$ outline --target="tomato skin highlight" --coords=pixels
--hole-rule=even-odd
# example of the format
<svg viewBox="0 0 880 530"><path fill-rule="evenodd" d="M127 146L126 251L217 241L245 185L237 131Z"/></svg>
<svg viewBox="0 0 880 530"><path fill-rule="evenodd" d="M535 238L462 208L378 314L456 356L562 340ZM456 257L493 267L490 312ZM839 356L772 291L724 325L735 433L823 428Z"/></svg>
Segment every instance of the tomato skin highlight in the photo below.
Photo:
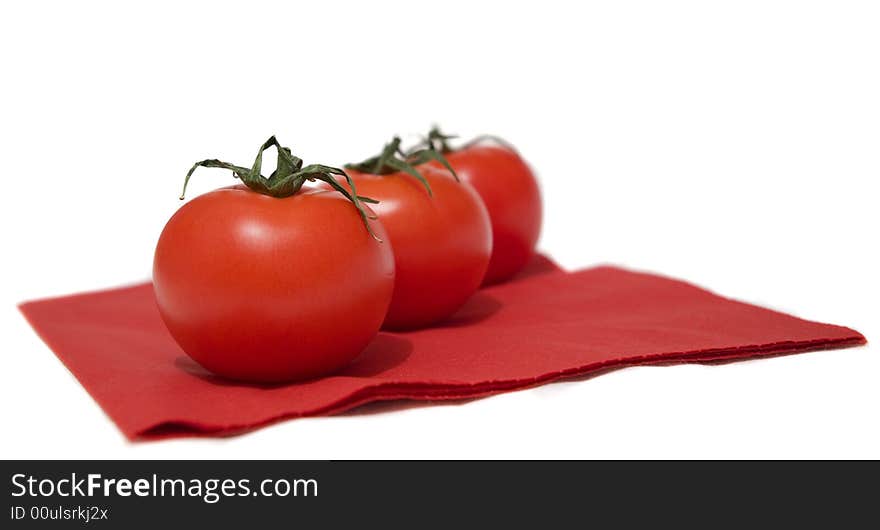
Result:
<svg viewBox="0 0 880 530"><path fill-rule="evenodd" d="M480 195L488 211L491 220L493 237L493 248L491 260L483 284L487 285L502 282L512 277L524 267L534 253L542 222L542 206L539 186L533 173L526 162L515 152L507 148L493 145L477 144L444 154L444 155L461 180L470 184Z"/></svg>
<svg viewBox="0 0 880 530"><path fill-rule="evenodd" d="M426 164L417 168L431 186L433 196L429 195L424 185L412 176L402 173L376 175L348 169L348 173L355 182L359 194L378 200L378 204L372 205L387 233L394 251L396 274L394 293L383 327L387 329L414 329L442 321L461 307L480 286L491 256L492 238L489 216L477 192L468 184L455 181L448 171L433 168Z"/></svg>
<svg viewBox="0 0 880 530"><path fill-rule="evenodd" d="M182 349L207 370L226 378L256 382L282 382L312 378L334 372L356 357L376 335L385 316L394 285L394 258L380 222L370 224L383 243L370 236L352 203L334 191L304 190L287 198L274 198L251 191L240 185L203 194L182 206L166 224L156 247L153 274L157 303L165 324Z"/></svg>

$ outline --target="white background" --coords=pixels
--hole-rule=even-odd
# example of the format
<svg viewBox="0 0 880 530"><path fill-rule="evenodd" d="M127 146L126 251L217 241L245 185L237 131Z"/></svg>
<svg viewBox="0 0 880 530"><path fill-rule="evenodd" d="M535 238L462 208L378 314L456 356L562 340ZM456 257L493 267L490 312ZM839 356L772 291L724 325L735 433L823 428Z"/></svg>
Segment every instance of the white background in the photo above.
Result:
<svg viewBox="0 0 880 530"><path fill-rule="evenodd" d="M193 160L214 156L248 164L260 142L273 133L308 161L338 164L372 155L392 133L415 134L436 122L465 136L486 132L502 135L518 146L540 174L547 209L540 247L570 269L608 262L680 277L730 296L817 320L847 325L876 340L880 332L877 245L880 137L880 12L873 2L723 2L433 2L184 3L19 2L0 7L0 145L6 187L0 196L3 228L0 321L2 341L0 457L9 458L695 458L880 458L880 359L874 346L725 365L637 368L456 405L417 406L286 422L230 439L129 443L24 321L14 305L23 300L146 280L157 235L175 208L183 175ZM190 197L231 182L229 175L208 169L195 177Z"/></svg>

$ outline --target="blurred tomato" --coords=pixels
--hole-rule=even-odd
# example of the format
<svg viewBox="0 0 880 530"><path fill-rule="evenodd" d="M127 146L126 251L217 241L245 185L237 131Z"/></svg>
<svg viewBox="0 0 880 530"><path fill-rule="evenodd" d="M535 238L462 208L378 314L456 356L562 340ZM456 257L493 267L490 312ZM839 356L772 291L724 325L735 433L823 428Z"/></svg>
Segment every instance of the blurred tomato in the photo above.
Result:
<svg viewBox="0 0 880 530"><path fill-rule="evenodd" d="M493 243L492 255L484 281L485 284L493 284L509 279L522 269L533 254L540 233L542 218L542 208L540 192L535 176L527 164L515 151L502 146L477 144L443 154L460 179L474 187L484 202L491 220Z"/></svg>
<svg viewBox="0 0 880 530"><path fill-rule="evenodd" d="M394 291L384 326L390 329L406 329L422 327L442 320L452 315L479 287L489 262L492 246L492 237L488 214L478 194L470 185L456 181L448 171L421 165L417 169L424 181L405 171L396 171L373 174L363 171L372 166L367 163L346 168L359 192L380 202L371 208L376 212L389 237L395 258L396 277Z"/></svg>

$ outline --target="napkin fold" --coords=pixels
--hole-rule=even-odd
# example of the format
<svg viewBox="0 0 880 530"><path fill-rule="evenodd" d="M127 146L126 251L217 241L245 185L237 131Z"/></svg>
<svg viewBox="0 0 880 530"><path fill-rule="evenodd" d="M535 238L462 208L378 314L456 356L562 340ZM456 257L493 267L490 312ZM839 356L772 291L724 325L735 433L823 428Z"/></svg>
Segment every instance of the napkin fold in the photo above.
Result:
<svg viewBox="0 0 880 530"><path fill-rule="evenodd" d="M515 281L481 290L449 321L428 329L403 333L380 333L362 355L340 373L312 381L280 385L254 385L228 381L208 373L185 355L162 325L150 283L21 304L20 309L35 330L128 438L141 440L190 435L231 435L283 419L332 414L376 400L437 400L470 398L523 388L608 368L655 363L723 361L865 344L865 337L852 329L809 321L722 297L678 280L605 266L564 274L548 259L539 255Z"/></svg>

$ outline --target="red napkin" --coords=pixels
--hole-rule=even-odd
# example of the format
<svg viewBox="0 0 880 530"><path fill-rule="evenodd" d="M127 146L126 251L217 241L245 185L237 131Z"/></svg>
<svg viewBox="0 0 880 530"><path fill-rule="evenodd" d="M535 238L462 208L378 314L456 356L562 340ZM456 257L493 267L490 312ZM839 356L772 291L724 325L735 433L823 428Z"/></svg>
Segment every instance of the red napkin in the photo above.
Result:
<svg viewBox="0 0 880 530"><path fill-rule="evenodd" d="M599 267L566 274L545 258L538 257L516 281L482 290L448 322L434 328L405 333L381 333L360 357L338 375L296 384L263 386L234 383L212 376L188 358L170 337L159 317L150 284L25 303L20 308L33 327L116 424L131 440L187 435L228 435L286 418L332 414L372 401L395 399L437 400L475 397L532 386L601 369L647 363L698 362L746 358L862 344L866 338L849 328L811 322L721 297L676 280L609 267Z"/></svg>

